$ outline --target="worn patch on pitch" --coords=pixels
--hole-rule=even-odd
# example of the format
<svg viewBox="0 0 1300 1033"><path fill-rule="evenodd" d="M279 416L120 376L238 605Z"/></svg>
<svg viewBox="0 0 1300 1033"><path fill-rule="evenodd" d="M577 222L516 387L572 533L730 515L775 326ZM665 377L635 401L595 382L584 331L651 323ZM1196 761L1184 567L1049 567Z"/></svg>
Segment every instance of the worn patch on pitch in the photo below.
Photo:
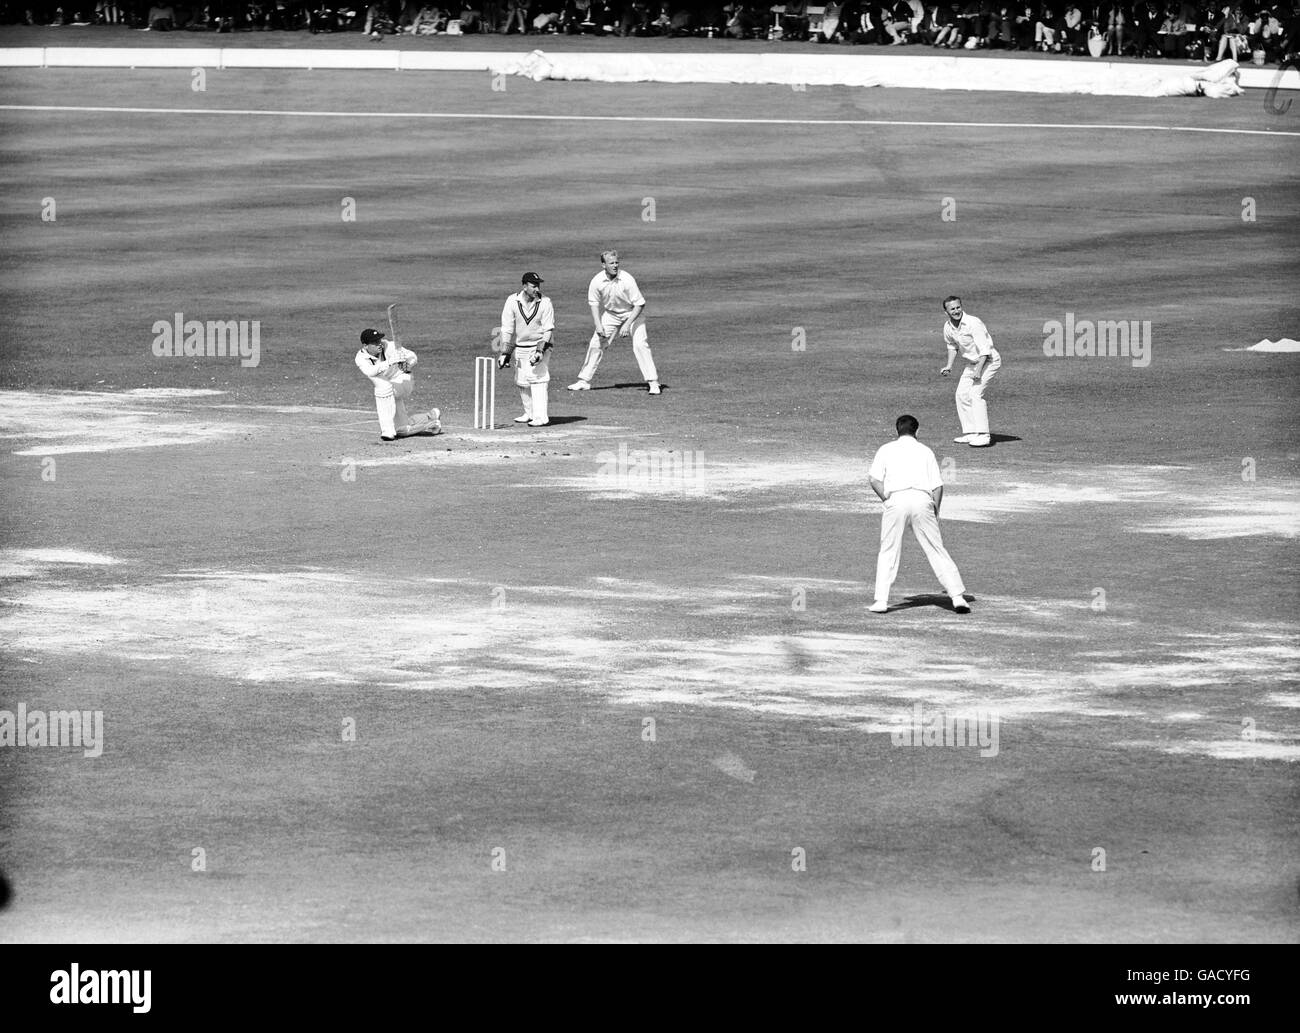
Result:
<svg viewBox="0 0 1300 1033"><path fill-rule="evenodd" d="M1271 486L1253 485L1222 497L1210 497L1197 499L1187 514L1160 517L1147 524L1129 526L1128 530L1144 533L1172 534L1195 540L1238 538L1264 535L1289 538L1300 536L1300 500L1294 492Z"/></svg>
<svg viewBox="0 0 1300 1033"><path fill-rule="evenodd" d="M106 555L70 549L36 548L28 549L14 548L0 551L0 578L25 578L49 574L50 569L62 566L107 566L117 564L119 560Z"/></svg>
<svg viewBox="0 0 1300 1033"><path fill-rule="evenodd" d="M0 437L17 445L13 454L26 456L100 452L177 445L189 445L237 435L251 429L243 424L209 417L191 408L178 409L178 403L190 403L222 392L171 388L167 389L137 389L121 392L60 392L0 391Z"/></svg>
<svg viewBox="0 0 1300 1033"><path fill-rule="evenodd" d="M992 456L941 455L937 452L945 484L942 521L1001 525L1014 518L1030 519L1090 508L1122 513L1128 532L1173 534L1194 539L1260 536L1294 537L1300 533L1300 492L1293 482L1242 484L1233 470L1226 474L1165 465L1111 465L1037 471L1002 467ZM789 461L730 460L726 455L626 449L626 455L607 453L603 463L588 455L585 471L543 478L540 484L561 490L584 492L595 500L652 496L722 502L729 510L750 513L791 510L877 517L882 506L868 486L868 459L828 455Z"/></svg>
<svg viewBox="0 0 1300 1033"><path fill-rule="evenodd" d="M853 734L895 731L918 703L948 715L989 713L1010 724L1046 720L1120 721L1133 748L1300 761L1300 730L1295 719L1300 650L1286 625L1217 624L1153 637L1145 622L1107 618L1108 650L1079 651L1078 642L1095 640L1072 619L1085 611L1078 601L980 596L978 623L922 601L878 619L865 613L869 587L833 578L807 582L817 608L793 619L785 593L776 608L774 579L738 577L727 583L685 586L646 579L595 578L563 586L506 587L443 579L378 580L359 572L305 568L282 573L214 568L107 583L90 573L111 564L113 558L74 550L10 550L3 559L17 575L6 586L0 641L17 661L40 662L42 657L108 654L125 662L157 663L266 687L368 687L423 692L479 690L573 692L643 709L669 706L718 707L828 723ZM702 633L701 620L717 612L737 614L736 634ZM1243 714L1254 715L1262 733L1244 745L1229 741ZM59 579L23 576L58 564ZM1010 727L1002 735L1002 750L1016 748Z"/></svg>

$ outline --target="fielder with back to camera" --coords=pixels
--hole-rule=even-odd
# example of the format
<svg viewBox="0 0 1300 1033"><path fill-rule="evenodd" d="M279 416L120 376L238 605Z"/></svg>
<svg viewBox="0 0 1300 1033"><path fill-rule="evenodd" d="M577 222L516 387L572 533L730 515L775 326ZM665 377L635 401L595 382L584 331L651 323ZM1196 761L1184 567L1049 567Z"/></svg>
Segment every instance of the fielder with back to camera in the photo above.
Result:
<svg viewBox="0 0 1300 1033"><path fill-rule="evenodd" d="M418 360L414 352L402 347L397 341L387 339L379 330L367 328L360 335L362 347L355 356L356 367L372 382L382 441L388 441L425 432L437 434L441 431L439 410L435 409L408 418L404 402L411 396L413 385L410 369Z"/></svg>
<svg viewBox="0 0 1300 1033"><path fill-rule="evenodd" d="M945 377L949 374L959 351L967 364L960 377L955 398L962 434L953 440L957 443L966 443L973 447L988 447L991 443L988 413L983 393L1001 366L1000 356L984 323L976 317L963 311L961 298L949 295L942 304L948 318L944 325L943 334L948 354L948 363L938 372Z"/></svg>
<svg viewBox="0 0 1300 1033"><path fill-rule="evenodd" d="M939 525L939 513L943 498L944 486L933 451L916 439L919 421L906 413L895 420L896 440L879 447L873 458L868 475L871 488L884 504L876 572L874 601L868 609L873 613L889 612L888 595L899 570L904 532L910 525L935 574L948 594L955 612L964 614L970 611L961 574L944 545Z"/></svg>

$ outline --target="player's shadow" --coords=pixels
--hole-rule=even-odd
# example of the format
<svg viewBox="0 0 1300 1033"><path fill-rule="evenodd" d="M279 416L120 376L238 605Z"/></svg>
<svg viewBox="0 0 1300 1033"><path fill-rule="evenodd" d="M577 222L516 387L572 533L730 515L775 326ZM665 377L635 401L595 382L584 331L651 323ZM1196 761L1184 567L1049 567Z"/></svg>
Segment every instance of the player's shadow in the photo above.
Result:
<svg viewBox="0 0 1300 1033"><path fill-rule="evenodd" d="M552 426L568 424L587 421L587 417L579 415L571 415L567 416L550 416L548 425ZM546 428L533 428L526 425L521 425L522 429L533 430L543 430Z"/></svg>
<svg viewBox="0 0 1300 1033"><path fill-rule="evenodd" d="M902 602L890 607L891 611L928 606L944 609L950 612L956 613L949 595L936 593L927 593L907 597ZM968 603L975 601L975 596L968 592L963 596Z"/></svg>
<svg viewBox="0 0 1300 1033"><path fill-rule="evenodd" d="M990 444L995 446L1002 443L1022 441L1020 437L1012 435L995 433L990 433Z"/></svg>
<svg viewBox="0 0 1300 1033"><path fill-rule="evenodd" d="M639 381L635 382L624 382L596 387L590 389L594 391L631 389L638 388L648 391L648 386L646 381ZM667 391L670 385L666 384L661 384L661 389Z"/></svg>

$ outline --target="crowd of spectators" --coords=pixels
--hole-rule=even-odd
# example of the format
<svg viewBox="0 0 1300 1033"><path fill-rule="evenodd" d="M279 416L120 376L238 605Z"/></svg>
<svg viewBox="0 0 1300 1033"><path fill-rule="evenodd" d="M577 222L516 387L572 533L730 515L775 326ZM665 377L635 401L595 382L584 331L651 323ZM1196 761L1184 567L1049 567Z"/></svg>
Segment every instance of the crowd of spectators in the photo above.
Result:
<svg viewBox="0 0 1300 1033"><path fill-rule="evenodd" d="M344 0L50 0L12 3L0 3L4 22L49 25L115 24L153 31L360 31L375 39L394 34L578 34L632 36L692 36L802 40L826 37L812 31L806 0L793 0L778 6L734 0L468 0L450 5L418 0L388 0L351 4ZM940 48L1039 50L1051 53L1217 60L1226 56L1285 63L1293 59L1300 14L1300 0L1228 2L1221 0L1129 0L1081 5L1074 0L958 0L926 4L923 0L849 0L841 6L833 42L894 46L919 45Z"/></svg>

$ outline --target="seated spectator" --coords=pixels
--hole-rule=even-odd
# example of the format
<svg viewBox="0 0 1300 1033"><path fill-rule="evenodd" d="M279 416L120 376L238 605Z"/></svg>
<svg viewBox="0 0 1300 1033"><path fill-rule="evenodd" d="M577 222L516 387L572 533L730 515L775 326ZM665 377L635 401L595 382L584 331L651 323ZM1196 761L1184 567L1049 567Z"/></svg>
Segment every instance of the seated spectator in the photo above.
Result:
<svg viewBox="0 0 1300 1033"><path fill-rule="evenodd" d="M1016 9L1018 13L1014 16L1015 49L1028 50L1033 48L1036 28L1038 18L1037 13L1032 3L1024 3Z"/></svg>
<svg viewBox="0 0 1300 1033"><path fill-rule="evenodd" d="M941 11L934 20L939 29L932 45L936 47L953 48L959 46L961 42L961 35L959 23L962 6L957 3L950 3L946 10Z"/></svg>
<svg viewBox="0 0 1300 1033"><path fill-rule="evenodd" d="M1249 39L1251 50L1263 50L1266 55L1266 60L1281 61L1285 50L1284 42L1289 34L1280 17L1281 11L1280 7L1273 7L1262 13L1260 30L1253 39ZM1300 6L1296 6L1290 21L1294 27L1300 14Z"/></svg>
<svg viewBox="0 0 1300 1033"><path fill-rule="evenodd" d="M836 33L841 42L852 43L860 17L860 9L864 4L865 0L844 0L840 7L840 16ZM803 6L806 12L806 5Z"/></svg>
<svg viewBox="0 0 1300 1033"><path fill-rule="evenodd" d="M1282 65L1295 62L1300 51L1300 5L1293 4L1291 11L1285 19L1278 19L1281 23L1280 30L1275 43L1277 59Z"/></svg>
<svg viewBox="0 0 1300 1033"><path fill-rule="evenodd" d="M891 42L890 45L902 45L906 43L911 24L912 11L906 0L897 0L885 15L884 28Z"/></svg>
<svg viewBox="0 0 1300 1033"><path fill-rule="evenodd" d="M373 39L379 38L385 34L391 34L394 30L392 20L385 3L379 2L370 5L367 10L365 22L363 28L363 33Z"/></svg>
<svg viewBox="0 0 1300 1033"><path fill-rule="evenodd" d="M999 5L989 18L985 38L985 46L991 48L997 47L1010 50L1015 44L1015 23L1009 6L1004 3Z"/></svg>
<svg viewBox="0 0 1300 1033"><path fill-rule="evenodd" d="M1189 31L1188 25L1182 18L1178 10L1171 5L1166 11L1165 16L1157 32L1162 54L1166 57L1177 58L1182 55L1186 38Z"/></svg>
<svg viewBox="0 0 1300 1033"><path fill-rule="evenodd" d="M908 30L909 43L919 41L927 13L922 0L909 0L909 6L911 13Z"/></svg>
<svg viewBox="0 0 1300 1033"><path fill-rule="evenodd" d="M478 8L466 6L461 9L459 16L459 26L461 34L474 34L481 33L483 29L482 13Z"/></svg>
<svg viewBox="0 0 1300 1033"><path fill-rule="evenodd" d="M149 9L146 28L153 31L173 31L175 27L175 11L169 3L162 6L154 6Z"/></svg>
<svg viewBox="0 0 1300 1033"><path fill-rule="evenodd" d="M196 7L188 3L173 4L175 16L175 26L176 30L192 31L206 31L207 25L207 14L202 6Z"/></svg>
<svg viewBox="0 0 1300 1033"><path fill-rule="evenodd" d="M309 30L313 33L346 31L356 28L358 20L365 14L357 8L341 4L335 0L321 0L320 4L307 12L307 22Z"/></svg>
<svg viewBox="0 0 1300 1033"><path fill-rule="evenodd" d="M856 44L868 44L875 41L876 27L872 19L871 6L869 2L858 7L854 20L844 28L846 41Z"/></svg>
<svg viewBox="0 0 1300 1033"><path fill-rule="evenodd" d="M1147 56L1148 52L1158 52L1157 32L1160 22L1155 0L1138 0L1134 7L1130 24L1135 56L1141 58Z"/></svg>
<svg viewBox="0 0 1300 1033"><path fill-rule="evenodd" d="M1245 33L1246 25L1245 17L1240 6L1225 5L1220 12L1221 17L1213 24L1213 30L1218 36L1218 45L1216 61L1223 60L1226 52L1230 50L1232 59L1240 61L1239 51L1246 52L1249 46Z"/></svg>
<svg viewBox="0 0 1300 1033"><path fill-rule="evenodd" d="M1057 17L1053 9L1045 6L1035 25L1034 43L1036 48L1045 51L1059 49L1057 42Z"/></svg>
<svg viewBox="0 0 1300 1033"><path fill-rule="evenodd" d="M935 26L934 21L937 8L933 3L926 7L923 0L921 19L916 25L912 33L912 43L932 44L938 30Z"/></svg>
<svg viewBox="0 0 1300 1033"><path fill-rule="evenodd" d="M412 20L410 30L413 35L428 36L444 32L449 16L447 12L433 5L426 4L421 7Z"/></svg>
<svg viewBox="0 0 1300 1033"><path fill-rule="evenodd" d="M1213 27L1219 16L1210 0L1199 0L1199 3L1188 0L1181 6L1181 14L1188 27L1188 32L1184 42L1186 55L1208 60L1217 36Z"/></svg>
<svg viewBox="0 0 1300 1033"><path fill-rule="evenodd" d="M691 7L679 0L674 3L670 27L670 35L677 37L692 35L698 24L695 12Z"/></svg>
<svg viewBox="0 0 1300 1033"><path fill-rule="evenodd" d="M968 0L962 7L958 17L958 24L963 40L978 39L982 38L982 23L980 13L980 0Z"/></svg>
<svg viewBox="0 0 1300 1033"><path fill-rule="evenodd" d="M273 30L291 31L311 22L305 10L296 0L269 0L264 5L265 11L263 22L265 28ZM391 25L391 11L389 21Z"/></svg>
<svg viewBox="0 0 1300 1033"><path fill-rule="evenodd" d="M510 34L513 30L524 35L528 34L529 30L527 19L527 0L507 0L504 21L501 22L499 30L500 34Z"/></svg>
<svg viewBox="0 0 1300 1033"><path fill-rule="evenodd" d="M620 21L617 9L617 0L592 0L590 7L590 17L594 25L594 32L598 35L612 35Z"/></svg>
<svg viewBox="0 0 1300 1033"><path fill-rule="evenodd" d="M649 23L650 35L665 36L670 34L672 29L672 10L670 0L665 0L657 7L657 12Z"/></svg>
<svg viewBox="0 0 1300 1033"><path fill-rule="evenodd" d="M1065 9L1058 22L1057 42L1058 48L1068 53L1072 53L1086 46L1086 29L1084 25L1082 12L1075 3L1067 1Z"/></svg>
<svg viewBox="0 0 1300 1033"><path fill-rule="evenodd" d="M728 37L740 39L751 38L758 23L759 12L739 0L734 0L721 8L726 19L724 33Z"/></svg>
<svg viewBox="0 0 1300 1033"><path fill-rule="evenodd" d="M785 13L780 18L781 38L785 40L808 40L810 33L810 22L806 11L807 5L805 0L788 0L785 4Z"/></svg>
<svg viewBox="0 0 1300 1033"><path fill-rule="evenodd" d="M649 0L625 0L620 20L616 30L617 34L621 36L634 36L641 37L649 35L649 26L651 18L651 6Z"/></svg>
<svg viewBox="0 0 1300 1033"><path fill-rule="evenodd" d="M531 10L531 24L535 33L556 32L562 9L562 0L541 0Z"/></svg>
<svg viewBox="0 0 1300 1033"><path fill-rule="evenodd" d="M1102 48L1103 55L1113 53L1115 57L1122 54L1124 43L1125 12L1121 3L1101 1L1092 5L1085 20L1085 31L1092 31L1105 42Z"/></svg>
<svg viewBox="0 0 1300 1033"><path fill-rule="evenodd" d="M594 32L594 23L591 18L591 0L565 0L559 23L560 31L571 35L576 34Z"/></svg>
<svg viewBox="0 0 1300 1033"><path fill-rule="evenodd" d="M99 24L119 24L122 20L122 12L116 0L100 0L95 7L95 21Z"/></svg>

